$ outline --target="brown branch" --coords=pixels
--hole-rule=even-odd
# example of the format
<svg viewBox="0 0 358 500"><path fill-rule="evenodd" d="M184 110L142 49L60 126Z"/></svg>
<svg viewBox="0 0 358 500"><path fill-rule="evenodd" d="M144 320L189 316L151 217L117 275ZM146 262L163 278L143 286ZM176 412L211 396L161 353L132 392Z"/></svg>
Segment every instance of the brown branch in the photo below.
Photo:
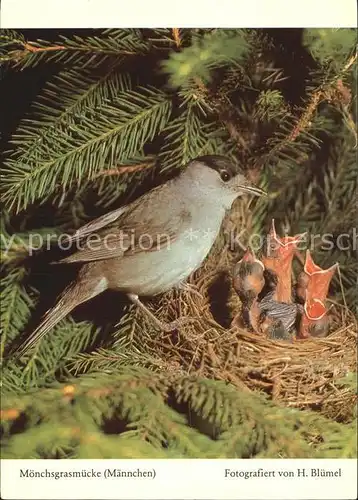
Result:
<svg viewBox="0 0 358 500"><path fill-rule="evenodd" d="M231 138L239 145L245 150L249 149L247 144L242 135L242 132L238 131L234 122L227 118L223 115L219 114L219 118L220 120L225 126Z"/></svg>
<svg viewBox="0 0 358 500"><path fill-rule="evenodd" d="M289 135L288 137L288 141L293 142L298 136L298 135L309 127L311 119L315 111L322 100L323 100L325 93L323 90L319 90L313 94L309 104L301 116L296 125Z"/></svg>
<svg viewBox="0 0 358 500"><path fill-rule="evenodd" d="M225 106L215 95L213 95L204 83L199 77L194 77L194 82L200 91L208 98L210 102L208 103L215 112L220 120L226 128L231 138L240 146L247 151L249 148L242 135L242 130L241 132L236 128L236 124L226 115L230 114L230 109L228 112L228 101Z"/></svg>
<svg viewBox="0 0 358 500"><path fill-rule="evenodd" d="M344 73L349 69L350 69L355 62L356 62L357 58L357 53L353 56L352 56L344 67L342 73Z"/></svg>
<svg viewBox="0 0 358 500"><path fill-rule="evenodd" d="M30 42L26 43L24 43L23 46L27 51L32 52L40 52L51 51L60 50L64 50L67 48L64 46L58 45L47 47L36 47L30 44L32 43Z"/></svg>
<svg viewBox="0 0 358 500"><path fill-rule="evenodd" d="M100 171L95 177L95 178L108 176L119 175L140 171L153 166L155 164L151 163L139 163L141 164L129 165L123 165L113 168Z"/></svg>
<svg viewBox="0 0 358 500"><path fill-rule="evenodd" d="M334 97L333 95L333 100L341 107L343 116L349 129L350 129L355 139L355 149L358 143L357 129L356 124L351 112L349 110L349 106L352 100L352 93L350 89L343 83L342 79L338 79L336 85L336 91Z"/></svg>
<svg viewBox="0 0 358 500"><path fill-rule="evenodd" d="M24 57L25 54L28 53L45 52L56 51L70 50L75 51L84 51L91 50L95 51L95 48L93 46L90 50L88 47L79 47L81 46L73 47L60 45L56 45L45 47L39 47L33 44L36 42L25 42L18 40L15 41L21 46L23 50L13 51L13 54L18 56L18 58ZM121 54L129 55L133 55L134 52L122 50Z"/></svg>
<svg viewBox="0 0 358 500"><path fill-rule="evenodd" d="M175 43L178 48L181 46L180 29L178 28L172 28L173 40L174 38Z"/></svg>
<svg viewBox="0 0 358 500"><path fill-rule="evenodd" d="M342 83L341 76L350 69L357 59L357 54L353 55L344 67L340 75L340 78L336 79L332 82L326 86L317 90L312 96L310 101L307 107L301 116L296 125L288 137L288 141L292 142L297 138L300 133L307 129L310 125L311 119L313 115L319 104L325 100L330 100L333 92L337 87L340 88L340 84Z"/></svg>
<svg viewBox="0 0 358 500"><path fill-rule="evenodd" d="M260 169L261 165L270 158L279 152L282 151L287 144L295 141L298 136L308 128L310 127L312 118L316 110L320 103L326 100L329 101L332 99L332 94L337 91L337 87L344 73L350 69L357 59L357 53L351 57L338 76L337 76L328 83L320 87L313 93L306 109L302 113L292 131L281 141L275 146L264 156L259 158L253 166L253 170ZM349 120L347 124L351 127Z"/></svg>
<svg viewBox="0 0 358 500"><path fill-rule="evenodd" d="M342 79L339 79L336 84L337 93L336 94L336 100L342 104L344 106L349 106L351 102L352 98L352 94L350 89L344 85Z"/></svg>
<svg viewBox="0 0 358 500"><path fill-rule="evenodd" d="M245 150L249 149L247 144L244 139L241 131L236 128L236 124L226 115L230 114L228 103L224 104L212 94L209 96L209 90L200 78L195 77L194 80L195 83L204 95L205 93L210 99L210 105L215 111L219 119L223 124L226 128L231 138L240 146ZM230 110L233 111L233 109Z"/></svg>

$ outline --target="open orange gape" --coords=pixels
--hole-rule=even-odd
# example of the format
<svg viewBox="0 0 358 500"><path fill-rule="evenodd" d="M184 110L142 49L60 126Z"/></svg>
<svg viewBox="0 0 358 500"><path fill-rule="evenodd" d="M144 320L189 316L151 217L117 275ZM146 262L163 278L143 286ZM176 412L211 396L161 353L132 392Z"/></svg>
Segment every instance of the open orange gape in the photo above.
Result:
<svg viewBox="0 0 358 500"><path fill-rule="evenodd" d="M278 237L273 219L271 229L258 256L251 250L247 250L244 256L235 266L233 272L233 286L242 303L241 313L234 319L233 323L254 332L262 334L272 339L291 341L295 338L324 337L329 333L329 318L326 300L330 283L338 264L325 270L315 264L308 249L303 270L299 275L296 284L292 287L292 262L298 245L305 237L306 233L293 236Z"/></svg>

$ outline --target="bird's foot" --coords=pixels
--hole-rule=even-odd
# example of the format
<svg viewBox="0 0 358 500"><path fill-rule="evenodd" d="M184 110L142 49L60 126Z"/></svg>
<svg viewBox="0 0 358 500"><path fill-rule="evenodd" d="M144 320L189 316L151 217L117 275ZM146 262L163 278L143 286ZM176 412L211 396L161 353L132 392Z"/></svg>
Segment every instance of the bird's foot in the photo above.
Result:
<svg viewBox="0 0 358 500"><path fill-rule="evenodd" d="M137 295L132 294L128 294L128 298L142 310L152 321L158 328L165 332L171 332L182 327L185 323L186 324L197 321L193 317L183 317L169 323L166 323L158 319L140 300Z"/></svg>
<svg viewBox="0 0 358 500"><path fill-rule="evenodd" d="M203 295L199 292L197 287L196 285L185 282L181 282L177 287L177 289L190 293L192 293L196 295L201 299L203 299Z"/></svg>
<svg viewBox="0 0 358 500"><path fill-rule="evenodd" d="M165 332L171 332L179 329L188 324L193 323L197 320L196 319L191 317L183 317L168 323L160 322L159 320L158 326Z"/></svg>

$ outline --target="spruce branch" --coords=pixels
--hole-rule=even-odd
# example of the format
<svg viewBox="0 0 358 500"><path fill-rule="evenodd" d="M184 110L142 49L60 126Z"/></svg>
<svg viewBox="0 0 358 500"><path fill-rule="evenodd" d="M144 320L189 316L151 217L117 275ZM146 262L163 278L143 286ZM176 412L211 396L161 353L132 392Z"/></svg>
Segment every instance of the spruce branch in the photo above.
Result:
<svg viewBox="0 0 358 500"><path fill-rule="evenodd" d="M245 139L244 127L238 118L238 109L233 104L227 96L223 96L220 89L215 91L205 84L201 78L195 77L193 80L196 90L192 90L192 96L196 99L203 110L207 110L213 118L215 116L219 123L223 125L235 149L247 152L250 150L249 144ZM230 154L228 149L224 154ZM224 85L225 81L221 84Z"/></svg>
<svg viewBox="0 0 358 500"><path fill-rule="evenodd" d="M289 136L287 141L294 141L298 136L301 133L309 128L311 124L311 120L319 105L319 104L325 100L330 100L333 93L344 75L353 65L357 59L357 53L347 61L339 75L335 75L331 81L316 89L312 94L310 101L298 120L295 126Z"/></svg>
<svg viewBox="0 0 358 500"><path fill-rule="evenodd" d="M110 350L108 349L101 348L89 354L80 354L68 363L67 367L71 373L77 375L83 373L88 373L106 371L114 371L119 367L125 365L135 367L146 367L156 371L162 369L163 363L160 358L151 357L150 355L137 353L135 349L127 345L122 345L120 350L116 348Z"/></svg>
<svg viewBox="0 0 358 500"><path fill-rule="evenodd" d="M120 320L114 331L110 333L113 340L113 344L111 350L101 347L89 353L80 353L74 356L66 365L69 372L77 376L82 373L115 371L118 369L122 369L124 365L148 368L154 371L163 371L166 367L166 363L158 357L154 349L149 349L146 340L146 332L144 332L138 319L138 309L130 305L129 308Z"/></svg>
<svg viewBox="0 0 358 500"><path fill-rule="evenodd" d="M33 299L25 289L22 282L27 273L21 266L9 272L7 276L2 278L1 302L0 311L0 331L1 333L0 356L2 360L5 347L17 337L19 331L22 331L30 317L33 306Z"/></svg>
<svg viewBox="0 0 358 500"><path fill-rule="evenodd" d="M169 49L169 51L175 48L176 50L180 48L184 45L190 42L192 34L190 30L186 29L174 28L161 28L150 30L147 39L147 43L150 44L151 48L162 52L167 54Z"/></svg>
<svg viewBox="0 0 358 500"><path fill-rule="evenodd" d="M89 109L98 109L102 104L112 101L119 93L131 89L131 83L127 74L118 72L118 65L114 65L100 78L95 77L92 73L85 70L75 70L63 71L47 84L39 98L32 105L31 118L25 118L21 121L12 141L17 147L13 155L19 163L31 160L37 161L42 151L50 149L54 134L58 128L67 127L73 127L84 112Z"/></svg>
<svg viewBox="0 0 358 500"><path fill-rule="evenodd" d="M102 65L106 59L137 55L143 53L147 50L147 46L134 30L124 30L120 33L116 32L114 37L108 29L105 36L96 36L83 38L78 36L71 38L61 36L59 42L54 44L43 40L29 41L25 41L23 37L10 37L6 34L0 36L0 44L2 47L6 46L7 51L2 50L3 54L0 59L0 61L9 63L16 69L22 69L35 66L42 62L53 62L85 68L91 66L92 70L95 66Z"/></svg>
<svg viewBox="0 0 358 500"><path fill-rule="evenodd" d="M203 123L202 118L202 114L200 111L200 106L195 98L187 102L180 116L171 121L167 127L162 131L165 138L165 144L159 155L159 160L163 170L172 169L185 165L190 159L202 154L209 140L210 132L210 127Z"/></svg>
<svg viewBox="0 0 358 500"><path fill-rule="evenodd" d="M156 133L164 128L169 118L172 104L164 93L149 89L142 89L142 91L124 91L109 104L103 104L99 110L88 110L77 124L69 128L63 128L51 134L51 149L37 147L37 157L26 163L9 158L3 169L5 182L3 182L4 200L10 208L15 207L18 211L37 200L54 192L58 183L65 187L74 182L80 183L84 178L91 179L106 165L111 166L116 163L132 157L139 152L145 143L153 139Z"/></svg>
<svg viewBox="0 0 358 500"><path fill-rule="evenodd" d="M335 92L337 85L339 85L343 76L353 65L357 59L357 54L354 54L344 66L340 74L335 76L330 82L315 90L312 94L310 101L298 120L295 126L289 136L287 141L294 141L300 133L306 130L310 127L312 118L320 103L326 100L331 100L331 95Z"/></svg>
<svg viewBox="0 0 358 500"><path fill-rule="evenodd" d="M28 391L29 389L44 386L49 380L53 380L60 375L64 376L68 373L67 366L68 360L72 359L80 352L92 345L95 341L99 331L86 322L76 324L70 319L66 319L57 325L54 329L52 333L36 346L34 350L27 356L24 364L12 363L6 364L3 369L2 383L5 391L11 393L16 393L19 391Z"/></svg>
<svg viewBox="0 0 358 500"><path fill-rule="evenodd" d="M237 457L242 458L257 457L272 458L281 456L296 457L310 456L321 457L342 456L355 457L355 446L347 445L347 436L353 437L353 427L333 422L311 413L291 410L276 406L259 394L239 391L221 382L183 376L179 377L164 373L154 373L145 369L123 367L109 374L97 373L70 380L62 384L56 383L50 388L34 390L26 394L8 394L1 412L3 435L3 456L15 458L21 449L21 456L51 458L57 457L62 448L71 459L86 456L93 458L117 458L122 456L121 442L132 443L131 457L143 457L143 443L146 443L146 454L151 457L163 452L168 457ZM176 405L188 404L188 412L181 414L168 405L169 392L174 396ZM12 433L13 425L19 418L27 418L28 425L22 432ZM117 430L110 441L103 431L108 422ZM48 404L54 410L48 414Z"/></svg>

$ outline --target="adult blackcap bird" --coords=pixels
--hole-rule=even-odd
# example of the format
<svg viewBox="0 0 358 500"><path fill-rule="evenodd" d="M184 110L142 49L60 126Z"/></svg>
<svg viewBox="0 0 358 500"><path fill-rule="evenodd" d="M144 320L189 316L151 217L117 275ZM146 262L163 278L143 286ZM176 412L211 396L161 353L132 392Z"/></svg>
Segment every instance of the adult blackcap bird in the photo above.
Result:
<svg viewBox="0 0 358 500"><path fill-rule="evenodd" d="M89 300L108 289L114 289L125 293L129 299L144 311L163 330L170 331L181 325L180 320L167 324L158 320L140 300L139 296L155 296L181 285L193 271L199 267L209 252L218 234L226 212L237 197L246 194L260 195L265 194L263 190L253 185L245 176L242 170L228 159L219 155L200 156L189 163L179 176L152 190L132 203L109 213L82 227L70 239L77 244L77 251L60 262L69 263L83 263L77 279L67 287L53 308L46 313L40 325L24 343L16 355L21 356L59 321L77 306Z"/></svg>

